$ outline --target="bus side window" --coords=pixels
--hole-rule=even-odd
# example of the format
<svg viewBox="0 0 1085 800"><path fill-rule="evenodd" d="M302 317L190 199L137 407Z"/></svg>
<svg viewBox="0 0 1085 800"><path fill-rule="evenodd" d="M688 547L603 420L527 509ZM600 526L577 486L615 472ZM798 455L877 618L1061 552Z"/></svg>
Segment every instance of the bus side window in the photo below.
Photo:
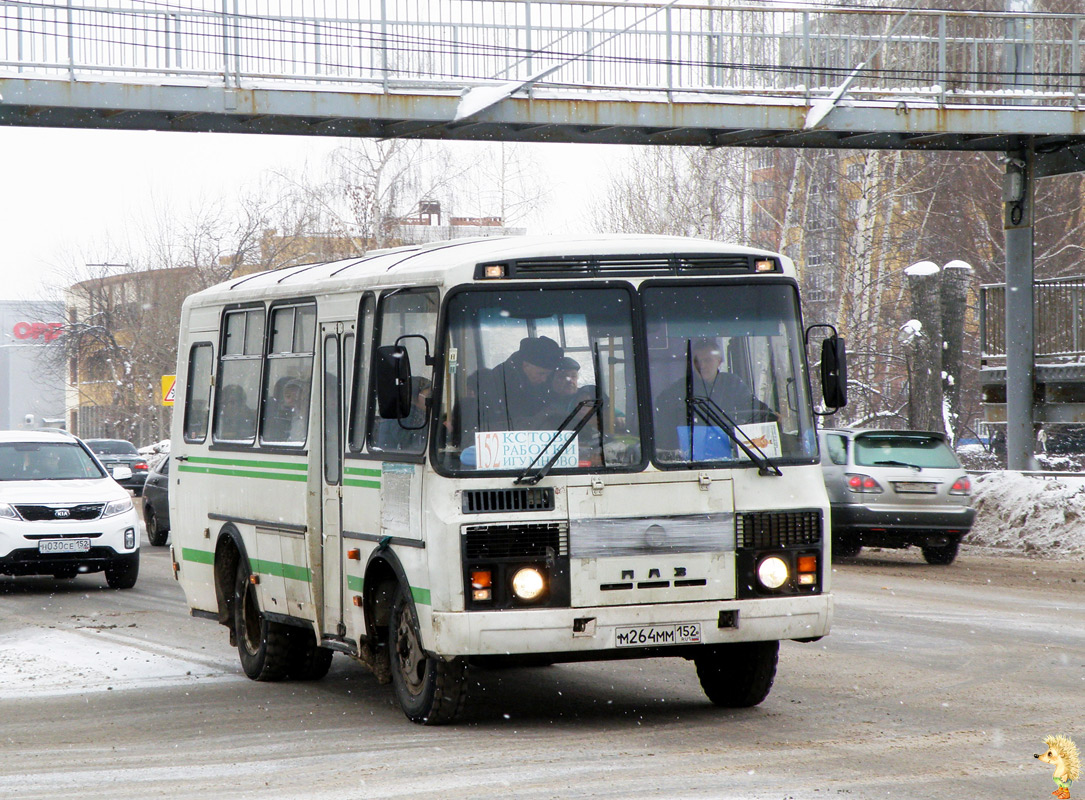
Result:
<svg viewBox="0 0 1085 800"><path fill-rule="evenodd" d="M256 433L256 402L259 392L263 347L265 313L262 307L228 311L223 317L222 336L214 405L213 440L235 443L253 444Z"/></svg>
<svg viewBox="0 0 1085 800"><path fill-rule="evenodd" d="M206 438L208 426L213 358L213 348L210 342L201 342L193 345L190 349L184 410L184 437L186 442L195 443L203 442Z"/></svg>
<svg viewBox="0 0 1085 800"><path fill-rule="evenodd" d="M432 367L426 364L426 354L432 355L432 347L435 340L438 302L438 291L430 289L401 291L385 294L381 299L379 330L379 345L400 344L407 349L412 373L410 385L411 407L409 415L403 419L382 419L374 408L369 438L369 449L384 453L421 454L425 449L432 390Z"/></svg>
<svg viewBox="0 0 1085 800"><path fill-rule="evenodd" d="M278 306L272 310L262 403L261 444L303 446L307 437L315 342L316 307L313 303L301 305Z"/></svg>
<svg viewBox="0 0 1085 800"><path fill-rule="evenodd" d="M366 427L366 415L369 373L369 356L372 351L375 299L373 294L367 293L362 299L359 312L358 339L354 349L354 366L347 383L352 387L352 402L350 415L349 448L350 452L360 452L364 447Z"/></svg>

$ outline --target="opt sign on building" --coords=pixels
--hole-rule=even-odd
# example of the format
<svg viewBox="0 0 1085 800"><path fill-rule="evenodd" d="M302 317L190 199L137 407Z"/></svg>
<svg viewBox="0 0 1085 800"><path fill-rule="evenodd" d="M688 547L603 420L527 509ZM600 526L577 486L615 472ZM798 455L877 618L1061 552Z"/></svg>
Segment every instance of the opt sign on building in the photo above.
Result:
<svg viewBox="0 0 1085 800"><path fill-rule="evenodd" d="M20 429L65 425L64 375L48 358L48 345L63 333L63 322L55 321L64 319L64 306L60 303L9 301L0 303L0 386L0 429Z"/></svg>

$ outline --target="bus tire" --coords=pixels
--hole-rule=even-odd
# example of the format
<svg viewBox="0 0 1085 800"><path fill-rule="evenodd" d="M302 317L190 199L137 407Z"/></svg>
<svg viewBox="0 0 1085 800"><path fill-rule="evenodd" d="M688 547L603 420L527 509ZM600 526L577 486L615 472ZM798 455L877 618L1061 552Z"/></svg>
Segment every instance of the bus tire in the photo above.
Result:
<svg viewBox="0 0 1085 800"><path fill-rule="evenodd" d="M255 586L250 582L248 569L239 565L234 586L233 607L234 630L239 657L243 670L250 679L261 681L277 681L285 678L291 665L290 631L285 624L268 620L260 610Z"/></svg>
<svg viewBox="0 0 1085 800"><path fill-rule="evenodd" d="M714 705L729 708L746 708L758 705L767 697L773 684L778 660L779 641L761 641L757 642L745 642L711 647L704 653L694 658L699 680L706 695Z"/></svg>
<svg viewBox="0 0 1085 800"><path fill-rule="evenodd" d="M290 653L291 665L286 676L291 680L312 681L320 680L326 676L331 666L333 651L323 647L317 646L313 632L308 629L298 627L290 630L289 635L291 640Z"/></svg>
<svg viewBox="0 0 1085 800"><path fill-rule="evenodd" d="M466 661L462 658L446 661L426 654L422 647L416 612L404 586L399 585L394 599L389 633L391 654L392 682L398 703L405 714L412 722L428 725L444 724L452 721L462 709L466 695Z"/></svg>

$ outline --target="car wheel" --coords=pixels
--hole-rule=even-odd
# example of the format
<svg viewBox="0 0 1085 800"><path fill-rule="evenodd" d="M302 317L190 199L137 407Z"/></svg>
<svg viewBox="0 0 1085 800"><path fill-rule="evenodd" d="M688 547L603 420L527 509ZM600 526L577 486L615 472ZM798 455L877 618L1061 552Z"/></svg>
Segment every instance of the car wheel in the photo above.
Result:
<svg viewBox="0 0 1085 800"><path fill-rule="evenodd" d="M145 519L148 538L151 545L156 546L163 546L167 543L168 533L168 529L161 529L159 525L157 514L152 506L145 507Z"/></svg>
<svg viewBox="0 0 1085 800"><path fill-rule="evenodd" d="M259 681L276 681L285 678L291 666L290 632L285 624L268 620L259 609L258 598L255 586L250 580L250 572L242 565L236 573L233 600L233 620L239 658L244 672L251 679Z"/></svg>
<svg viewBox="0 0 1085 800"><path fill-rule="evenodd" d="M837 557L846 558L854 558L859 554L862 548L861 539L856 534L843 534L833 538L832 547L832 555Z"/></svg>
<svg viewBox="0 0 1085 800"><path fill-rule="evenodd" d="M132 589L136 584L139 572L139 554L138 550L134 553L115 558L105 569L105 577L108 586L113 589Z"/></svg>
<svg viewBox="0 0 1085 800"><path fill-rule="evenodd" d="M389 634L391 651L392 681L398 703L411 722L429 725L443 724L452 721L462 709L466 696L466 661L462 658L446 661L427 655L422 647L416 613L405 588L400 585L394 600Z"/></svg>
<svg viewBox="0 0 1085 800"><path fill-rule="evenodd" d="M319 680L327 675L332 661L333 651L317 645L312 630L295 627L288 632L291 640L290 653L291 666L288 670L287 677L292 680L314 681Z"/></svg>
<svg viewBox="0 0 1085 800"><path fill-rule="evenodd" d="M703 690L711 702L718 706L730 708L744 708L756 706L767 697L773 684L778 660L779 641L765 641L761 642L746 642L709 647L703 654L694 657L697 673Z"/></svg>
<svg viewBox="0 0 1085 800"><path fill-rule="evenodd" d="M943 546L929 547L921 547L923 556L927 563L933 565L947 565L952 564L958 554L959 546L959 541L955 540Z"/></svg>

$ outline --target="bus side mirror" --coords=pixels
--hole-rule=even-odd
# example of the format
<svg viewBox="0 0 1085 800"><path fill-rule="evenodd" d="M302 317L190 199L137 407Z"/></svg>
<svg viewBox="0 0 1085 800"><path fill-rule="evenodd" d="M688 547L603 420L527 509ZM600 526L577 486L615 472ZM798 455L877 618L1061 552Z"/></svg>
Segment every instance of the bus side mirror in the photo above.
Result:
<svg viewBox="0 0 1085 800"><path fill-rule="evenodd" d="M821 379L824 401L826 408L838 409L844 407L847 403L847 376L845 340L834 332L832 336L825 338L822 342L821 367Z"/></svg>
<svg viewBox="0 0 1085 800"><path fill-rule="evenodd" d="M411 408L410 385L411 372L409 355L405 347L397 345L378 346L375 364L375 376L378 412L383 419L403 419L409 416Z"/></svg>

